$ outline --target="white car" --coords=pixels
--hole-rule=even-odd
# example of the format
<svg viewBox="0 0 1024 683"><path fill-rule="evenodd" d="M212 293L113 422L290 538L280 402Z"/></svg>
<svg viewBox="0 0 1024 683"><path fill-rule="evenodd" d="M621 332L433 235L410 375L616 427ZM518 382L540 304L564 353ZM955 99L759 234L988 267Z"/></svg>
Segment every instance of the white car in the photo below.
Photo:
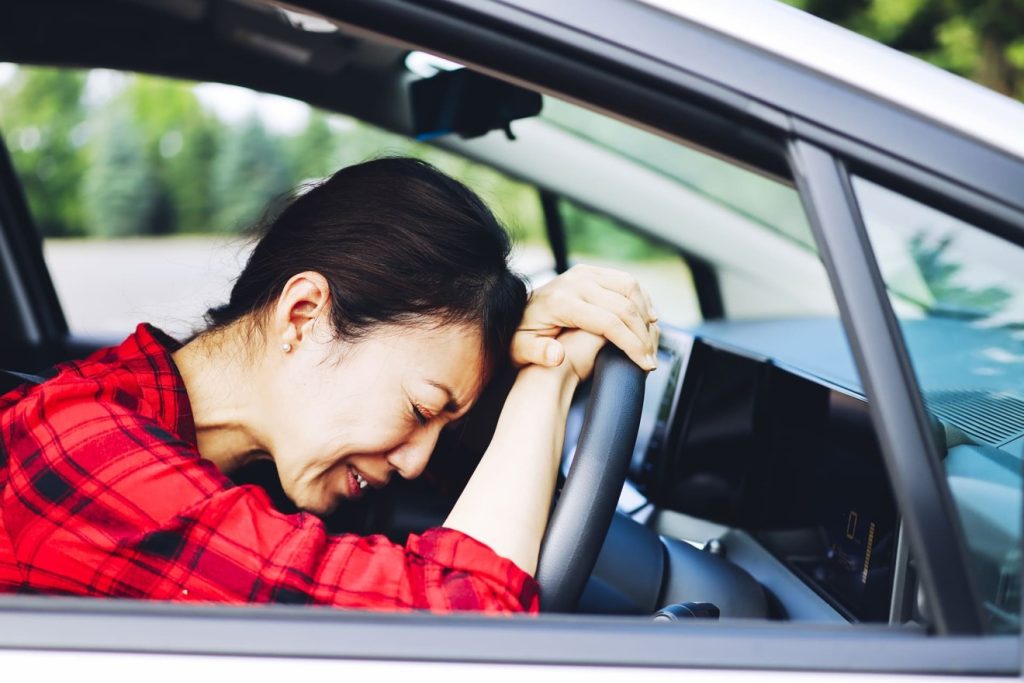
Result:
<svg viewBox="0 0 1024 683"><path fill-rule="evenodd" d="M238 85L299 100L430 144L507 175L538 192L549 246L532 276L565 270L575 257L570 211L589 212L670 254L683 278L651 281L656 306L666 312L659 370L646 378L609 355L579 397L568 427L565 484L541 555L542 616L535 618L374 614L291 606L195 606L35 595L0 596L0 673L39 680L387 678L597 680L876 680L916 674L931 680L1016 679L1021 676L1021 469L1024 441L1024 105L771 0L592 0L577 3L528 0L31 0L0 6L0 62L129 70ZM30 372L117 340L85 338L69 325L57 290L21 187L26 176L0 147L0 367ZM443 519L436 502L411 485L381 498L378 510L336 526L400 535Z"/></svg>

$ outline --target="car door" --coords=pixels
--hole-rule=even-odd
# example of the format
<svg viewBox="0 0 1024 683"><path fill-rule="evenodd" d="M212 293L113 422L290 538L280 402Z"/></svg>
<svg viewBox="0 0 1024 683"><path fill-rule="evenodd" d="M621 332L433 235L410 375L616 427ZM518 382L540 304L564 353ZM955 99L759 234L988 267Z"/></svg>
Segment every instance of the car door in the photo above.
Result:
<svg viewBox="0 0 1024 683"><path fill-rule="evenodd" d="M825 673L900 674L1015 676L1020 673L1019 635L981 637L971 617L970 591L954 592L971 581L943 479L928 465L931 449L900 336L886 310L880 277L868 278L867 293L848 284L873 268L872 255L862 238L852 248L855 259L837 241L844 235L862 236L855 205L839 190L845 181L835 161L847 140L829 146L794 134L784 114L761 106L693 73L716 74L714 58L738 47L679 25L677 40L696 37L718 47L682 71L623 47L609 37L624 26L634 32L665 17L621 3L539 8L535 3L435 4L353 2L317 8L353 26L383 34L587 103L670 136L705 146L781 178L796 178L839 300L849 337L857 347L861 376L886 375L886 362L902 367L896 387L869 386L870 399L896 411L891 418L875 410L878 431L891 441L889 466L909 480L924 463L930 493L900 497L917 559L934 569L922 572L937 615L934 637L924 629L857 626L834 629L788 623L685 623L668 626L637 619L551 617L505 620L335 613L330 610L205 608L17 597L0 604L0 642L4 666L118 670L144 676L159 668L209 672L218 665L266 676L319 672L381 675L405 673L414 665L418 674L478 675L620 676L625 666L634 677L706 680L736 674L767 680L803 672L819 680ZM879 351L870 346L878 337L886 341ZM944 560L951 571L933 571ZM939 545L949 547L929 550L930 537Z"/></svg>

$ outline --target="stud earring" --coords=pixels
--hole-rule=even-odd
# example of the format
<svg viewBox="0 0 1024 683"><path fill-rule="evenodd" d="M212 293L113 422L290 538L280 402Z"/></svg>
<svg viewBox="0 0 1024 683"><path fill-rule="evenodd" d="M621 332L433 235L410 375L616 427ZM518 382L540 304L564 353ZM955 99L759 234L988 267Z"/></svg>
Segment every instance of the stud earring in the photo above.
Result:
<svg viewBox="0 0 1024 683"><path fill-rule="evenodd" d="M281 350L285 353L289 353L292 349L292 347L290 343L283 343L281 346Z"/></svg>

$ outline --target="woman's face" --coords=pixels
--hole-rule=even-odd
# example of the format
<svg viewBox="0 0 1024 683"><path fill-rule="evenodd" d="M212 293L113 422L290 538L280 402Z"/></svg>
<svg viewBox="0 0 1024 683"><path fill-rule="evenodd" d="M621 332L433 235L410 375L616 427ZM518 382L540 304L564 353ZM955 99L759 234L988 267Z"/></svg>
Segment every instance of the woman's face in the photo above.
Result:
<svg viewBox="0 0 1024 683"><path fill-rule="evenodd" d="M331 511L342 498L358 498L365 488L385 486L393 473L409 479L419 476L425 468L442 428L465 413L480 393L484 370L480 333L466 325L448 324L381 326L354 342L339 341L323 326L321 317L285 352L279 343L268 344L268 353L276 355L267 378L271 400L265 407L264 437L287 495L301 508L321 515Z"/></svg>

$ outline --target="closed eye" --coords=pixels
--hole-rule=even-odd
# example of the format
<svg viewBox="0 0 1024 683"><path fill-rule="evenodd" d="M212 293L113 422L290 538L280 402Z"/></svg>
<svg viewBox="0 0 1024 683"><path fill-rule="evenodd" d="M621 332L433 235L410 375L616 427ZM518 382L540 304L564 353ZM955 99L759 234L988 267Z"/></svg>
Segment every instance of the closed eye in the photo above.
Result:
<svg viewBox="0 0 1024 683"><path fill-rule="evenodd" d="M414 417L418 423L422 426L427 424L429 420L428 418L421 410L416 404L411 404L412 410Z"/></svg>

